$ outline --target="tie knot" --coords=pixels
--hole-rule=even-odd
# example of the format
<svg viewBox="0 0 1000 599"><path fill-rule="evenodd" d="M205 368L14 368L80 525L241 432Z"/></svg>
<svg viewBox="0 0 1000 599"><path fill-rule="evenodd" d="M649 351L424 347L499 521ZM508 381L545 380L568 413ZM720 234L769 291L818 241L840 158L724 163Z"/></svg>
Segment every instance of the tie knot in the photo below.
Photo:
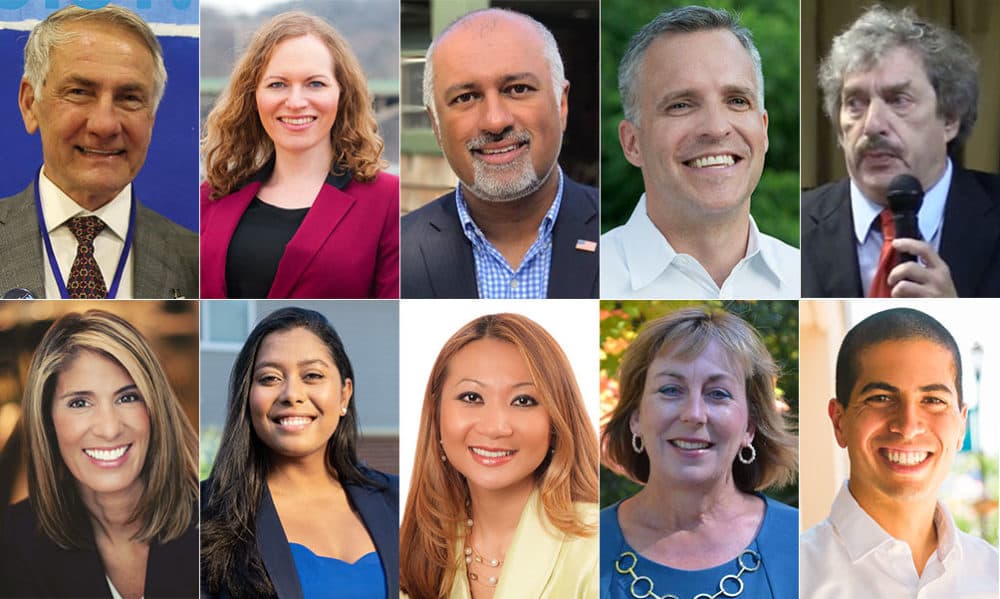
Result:
<svg viewBox="0 0 1000 599"><path fill-rule="evenodd" d="M878 214L878 220L884 240L891 242L895 237L895 230L894 217L892 212L889 208L885 208Z"/></svg>
<svg viewBox="0 0 1000 599"><path fill-rule="evenodd" d="M95 216L86 216L73 218L69 221L68 226L70 230L76 238L80 244L91 244L98 234L106 228L106 224L99 218Z"/></svg>

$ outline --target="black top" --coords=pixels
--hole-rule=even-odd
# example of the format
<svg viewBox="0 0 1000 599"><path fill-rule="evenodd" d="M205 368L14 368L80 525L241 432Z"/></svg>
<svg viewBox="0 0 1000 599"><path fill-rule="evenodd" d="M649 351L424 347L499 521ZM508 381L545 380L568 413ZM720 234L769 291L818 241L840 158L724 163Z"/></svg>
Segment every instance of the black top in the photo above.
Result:
<svg viewBox="0 0 1000 599"><path fill-rule="evenodd" d="M111 599L111 592L108 586L104 567L91 534L87 541L91 548L66 550L61 548L39 529L36 516L27 499L8 508L0 538L0 597L33 597L82 599L87 598ZM199 545L196 521L182 536L165 544L154 543L150 545L146 569L144 599L187 598L195 599L198 595Z"/></svg>
<svg viewBox="0 0 1000 599"><path fill-rule="evenodd" d="M310 208L286 209L268 204L255 197L242 216L234 232L228 250L226 265L226 282L228 297L233 298L267 298L285 248L305 218Z"/></svg>

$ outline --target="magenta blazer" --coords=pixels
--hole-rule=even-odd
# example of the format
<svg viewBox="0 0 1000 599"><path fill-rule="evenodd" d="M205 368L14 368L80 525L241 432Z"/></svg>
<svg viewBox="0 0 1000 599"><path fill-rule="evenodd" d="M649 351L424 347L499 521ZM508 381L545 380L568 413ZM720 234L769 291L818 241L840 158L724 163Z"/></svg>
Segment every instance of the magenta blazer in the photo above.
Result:
<svg viewBox="0 0 1000 599"><path fill-rule="evenodd" d="M288 298L318 299L327 298L399 298L399 178L381 171L374 181L368 183L350 182L342 191L325 183L301 225L286 247L267 297L271 299ZM211 189L207 183L202 183L200 200L201 298L227 298L225 277L228 248L238 222L261 186L261 181L248 184L231 194L215 200L208 199Z"/></svg>

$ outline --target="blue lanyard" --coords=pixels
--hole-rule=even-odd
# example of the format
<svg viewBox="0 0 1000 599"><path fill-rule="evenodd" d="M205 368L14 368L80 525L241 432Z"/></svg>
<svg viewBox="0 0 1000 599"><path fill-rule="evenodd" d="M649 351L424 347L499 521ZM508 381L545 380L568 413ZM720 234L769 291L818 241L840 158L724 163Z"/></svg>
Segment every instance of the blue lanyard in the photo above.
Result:
<svg viewBox="0 0 1000 599"><path fill-rule="evenodd" d="M45 223L39 191L41 166L39 168L35 177L34 196L40 231L44 244L51 269L62 299L69 299L69 294L54 253L50 237ZM135 220L136 205L134 187L131 190L129 223L125 241L112 282L106 296L109 300L116 297L133 240Z"/></svg>

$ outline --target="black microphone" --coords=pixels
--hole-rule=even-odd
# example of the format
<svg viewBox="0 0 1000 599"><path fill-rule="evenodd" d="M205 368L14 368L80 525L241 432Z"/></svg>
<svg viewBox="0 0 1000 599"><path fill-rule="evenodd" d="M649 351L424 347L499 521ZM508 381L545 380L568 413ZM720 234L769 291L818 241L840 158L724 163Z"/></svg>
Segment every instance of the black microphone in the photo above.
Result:
<svg viewBox="0 0 1000 599"><path fill-rule="evenodd" d="M919 230L917 214L922 204L924 191L919 181L910 174L900 174L893 178L889 185L887 195L889 207L893 213L896 238L909 238L922 240L922 236ZM899 262L916 261L916 256L907 253L899 252Z"/></svg>
<svg viewBox="0 0 1000 599"><path fill-rule="evenodd" d="M2 299L35 299L31 291L25 288L14 288L9 290L3 294Z"/></svg>

